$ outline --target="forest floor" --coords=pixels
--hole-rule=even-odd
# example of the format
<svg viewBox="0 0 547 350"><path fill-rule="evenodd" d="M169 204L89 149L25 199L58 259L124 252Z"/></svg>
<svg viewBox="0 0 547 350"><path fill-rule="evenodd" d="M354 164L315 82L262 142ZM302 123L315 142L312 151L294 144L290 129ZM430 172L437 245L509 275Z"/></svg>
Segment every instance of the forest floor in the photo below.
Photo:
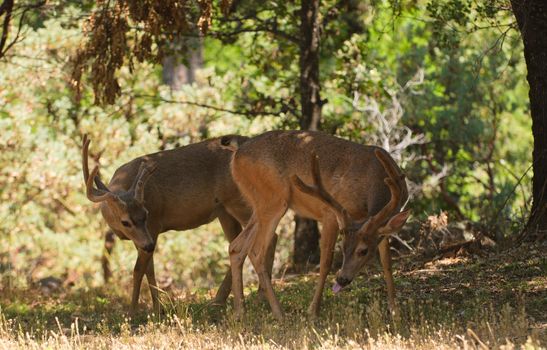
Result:
<svg viewBox="0 0 547 350"><path fill-rule="evenodd" d="M230 306L224 311L208 305L212 291L199 291L194 294L178 295L172 292L163 295L165 314L160 317L148 316L150 301L144 285L142 292L146 297L137 316L132 318L127 317L130 286L114 284L96 289L67 288L54 291L43 285L26 290L2 289L0 297L0 348L149 348L363 348L378 349L519 348L534 349L547 347L547 265L546 246L524 245L504 252L452 254L434 259L417 256L402 257L395 262L394 268L401 318L393 320L386 308L385 286L378 266L356 279L349 288L336 295L326 288L320 318L311 322L304 313L311 299L316 275L286 276L276 280L274 286L287 316L284 323L276 322L254 286L246 288L247 318L240 323L233 318Z"/></svg>

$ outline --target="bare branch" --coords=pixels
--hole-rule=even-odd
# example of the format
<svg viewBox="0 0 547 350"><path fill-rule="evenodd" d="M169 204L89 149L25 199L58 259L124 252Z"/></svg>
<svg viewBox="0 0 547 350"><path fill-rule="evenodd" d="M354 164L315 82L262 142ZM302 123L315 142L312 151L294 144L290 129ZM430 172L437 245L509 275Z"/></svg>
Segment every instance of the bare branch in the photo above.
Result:
<svg viewBox="0 0 547 350"><path fill-rule="evenodd" d="M42 0L34 4L25 4L14 8L14 0L4 0L0 7L0 16L4 16L4 20L2 24L2 32L0 36L0 59L4 57L7 51L12 48L15 44L21 40L20 37L26 17L29 11L39 8L46 4L46 0ZM16 15L15 10L21 10L17 27L17 30L14 39L8 43L8 39L10 28L10 22L14 15Z"/></svg>
<svg viewBox="0 0 547 350"><path fill-rule="evenodd" d="M358 111L365 113L369 122L375 126L375 135L370 135L370 139L367 142L379 145L391 153L394 158L399 161L403 158L402 154L410 147L414 145L418 145L427 142L425 135L421 134L414 134L411 129L401 123L404 113L401 101L401 95L408 91L412 94L418 94L421 92L416 88L424 82L424 74L423 69L419 69L414 76L403 86L397 86L396 91L386 91L392 100L383 109L375 98L361 95L358 91L354 91L352 103L354 108Z"/></svg>
<svg viewBox="0 0 547 350"><path fill-rule="evenodd" d="M187 105L195 106L209 109L220 112L223 112L236 115L241 115L250 117L263 116L278 116L282 115L286 113L285 111L275 111L269 112L246 110L234 110L192 101L175 100L163 98L155 95L149 95L137 94L133 96L136 98L141 98L150 99L167 103Z"/></svg>
<svg viewBox="0 0 547 350"><path fill-rule="evenodd" d="M6 44L9 32L9 27L11 19L13 9L14 1L12 0L4 0L0 8L0 16L5 15L4 20L2 26L2 33L0 37L0 58L2 58L5 53L4 48Z"/></svg>

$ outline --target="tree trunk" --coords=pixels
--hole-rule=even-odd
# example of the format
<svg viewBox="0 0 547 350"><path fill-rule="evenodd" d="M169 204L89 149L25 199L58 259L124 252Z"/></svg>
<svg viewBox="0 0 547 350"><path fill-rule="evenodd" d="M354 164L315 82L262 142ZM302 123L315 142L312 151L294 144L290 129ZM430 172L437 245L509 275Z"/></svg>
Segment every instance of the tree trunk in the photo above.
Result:
<svg viewBox="0 0 547 350"><path fill-rule="evenodd" d="M193 83L195 80L195 74L196 70L202 67L203 63L201 38L189 38L187 39L181 39L185 41L178 48L179 44L175 49L175 53L164 58L162 65L163 67L162 76L164 84L169 85L173 91L180 90L183 85ZM177 52L182 51L182 50L187 51L182 55Z"/></svg>
<svg viewBox="0 0 547 350"><path fill-rule="evenodd" d="M533 200L532 211L527 226L527 233L530 238L545 240L547 231L547 123L547 0L510 0L524 44L524 55L528 71L527 78L530 88L529 95L532 120L532 130L534 139L533 160Z"/></svg>
<svg viewBox="0 0 547 350"><path fill-rule="evenodd" d="M174 53L164 58L162 64L162 75L163 83L169 86L173 92L181 89L183 85L194 83L196 78L196 71L203 67L203 45L201 37L181 38L178 44L174 44L173 51ZM209 132L206 121L202 121L198 128L200 140L208 138Z"/></svg>
<svg viewBox="0 0 547 350"><path fill-rule="evenodd" d="M302 0L301 6L300 47L300 84L301 106L301 115L299 123L302 130L319 130L320 126L322 102L320 98L319 63L319 53L320 31L318 18L319 0ZM295 271L304 272L310 264L315 265L319 263L319 234L316 221L295 216L294 250L293 261Z"/></svg>
<svg viewBox="0 0 547 350"><path fill-rule="evenodd" d="M301 11L301 24L300 33L301 37L300 46L300 80L301 110L300 127L304 130L320 130L322 102L320 96L319 65L319 53L320 31L318 16L319 6L319 0L302 0Z"/></svg>

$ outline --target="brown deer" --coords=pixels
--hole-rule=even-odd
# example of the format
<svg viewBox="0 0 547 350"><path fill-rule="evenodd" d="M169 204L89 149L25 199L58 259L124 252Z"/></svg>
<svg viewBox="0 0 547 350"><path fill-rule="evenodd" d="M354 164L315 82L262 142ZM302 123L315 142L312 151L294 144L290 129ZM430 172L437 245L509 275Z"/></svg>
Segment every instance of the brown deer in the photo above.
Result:
<svg viewBox="0 0 547 350"><path fill-rule="evenodd" d="M159 313L160 309L157 284L155 278L153 256L158 234L170 230L188 230L210 222L217 217L228 240L232 241L241 231L241 226L247 222L250 216L250 209L245 203L232 179L230 171L231 152L221 147L218 138L212 139L171 150L163 151L139 157L123 165L116 170L108 186L99 179L97 165L89 174L88 159L89 139L85 135L83 141L82 158L83 172L87 196L90 201L100 203L101 212L111 231L122 239L132 240L138 251L138 257L134 268L131 312L136 311L138 303L142 278L146 274L151 293L154 311ZM230 293L231 285L231 274L229 269L214 299L215 303L224 304ZM240 143L245 142L247 138L235 135L230 137ZM273 247L269 259L269 270L271 274L271 264L275 247ZM107 233L107 243L112 237Z"/></svg>
<svg viewBox="0 0 547 350"><path fill-rule="evenodd" d="M325 281L331 266L334 247L339 230L343 235L343 265L336 278L335 292L349 284L363 266L373 259L378 248L387 287L389 304L393 310L395 299L395 292L391 268L391 259L387 235L398 231L405 224L410 211L400 211L408 196L404 176L388 153L380 147L361 145L320 132L302 131L271 131L255 137L242 144L236 139L228 136L221 140L222 145L234 151L231 168L233 177L244 197L252 208L251 218L241 234L230 243L230 259L232 271L232 290L234 294L234 310L239 318L244 312L242 266L246 256L250 257L275 317L282 320L283 313L272 287L266 264L266 251L278 223L289 207L299 215L314 219L322 223L320 246L321 250L320 273L314 296L308 311L312 317L318 314Z"/></svg>

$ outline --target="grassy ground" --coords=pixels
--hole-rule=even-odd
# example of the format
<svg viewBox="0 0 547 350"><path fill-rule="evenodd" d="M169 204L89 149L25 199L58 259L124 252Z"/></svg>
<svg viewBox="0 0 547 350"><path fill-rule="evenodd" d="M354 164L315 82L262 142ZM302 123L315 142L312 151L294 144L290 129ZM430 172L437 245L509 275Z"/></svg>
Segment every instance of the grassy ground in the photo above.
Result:
<svg viewBox="0 0 547 350"><path fill-rule="evenodd" d="M384 284L377 266L356 280L349 289L336 296L326 289L321 318L312 322L306 318L305 311L311 299L315 279L314 275L284 277L276 281L275 287L287 316L284 323L276 322L253 285L247 289L247 318L241 323L231 317L230 305L226 310L208 306L211 291L200 290L191 295L171 293L162 296L166 313L160 317L148 316L149 301L147 291L143 288L146 304L136 316L130 319L127 314L130 285L115 285L94 289L70 289L62 291L52 291L40 286L25 290L3 288L1 293L0 348L233 348L403 348L407 349L456 348L541 348L547 346L547 260L544 246L522 246L516 249L480 257L471 255L447 257L430 262L419 257L403 257L395 264L396 282L401 310L401 320L393 320L386 309Z"/></svg>

